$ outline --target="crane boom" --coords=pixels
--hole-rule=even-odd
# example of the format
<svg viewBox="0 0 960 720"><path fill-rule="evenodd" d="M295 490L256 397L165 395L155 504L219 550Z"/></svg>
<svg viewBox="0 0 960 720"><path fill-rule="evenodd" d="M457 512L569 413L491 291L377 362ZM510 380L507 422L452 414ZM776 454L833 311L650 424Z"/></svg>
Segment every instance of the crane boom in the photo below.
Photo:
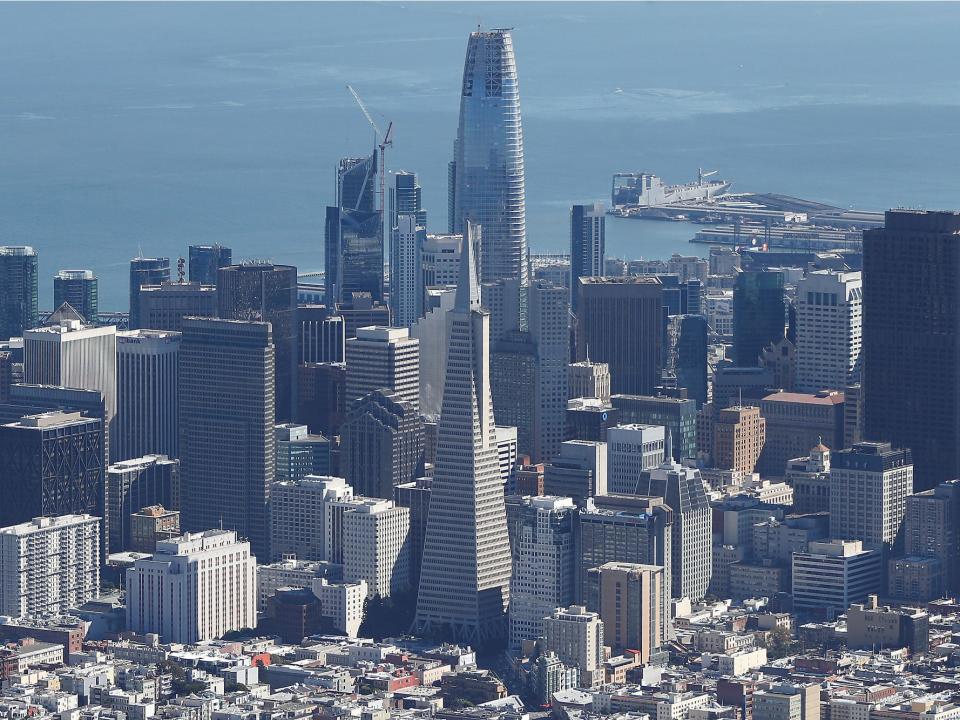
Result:
<svg viewBox="0 0 960 720"><path fill-rule="evenodd" d="M365 117L373 128L378 139L384 136L383 134L369 112L363 101L353 87L348 84L346 87L352 95L359 106Z"/></svg>

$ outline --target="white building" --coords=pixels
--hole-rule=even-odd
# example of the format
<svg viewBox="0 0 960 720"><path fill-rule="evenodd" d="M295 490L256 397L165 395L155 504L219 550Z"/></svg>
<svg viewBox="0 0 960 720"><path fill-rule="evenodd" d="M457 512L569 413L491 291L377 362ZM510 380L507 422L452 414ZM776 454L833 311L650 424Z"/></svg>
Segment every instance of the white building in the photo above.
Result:
<svg viewBox="0 0 960 720"><path fill-rule="evenodd" d="M374 326L357 328L357 336L346 341L345 357L346 363L345 397L347 406L374 390L388 388L400 395L401 399L419 409L419 340L410 337L408 329Z"/></svg>
<svg viewBox="0 0 960 720"><path fill-rule="evenodd" d="M570 440L561 443L559 452L545 468L545 494L572 497L579 502L589 497L608 494L607 472L608 460L608 443L596 441Z"/></svg>
<svg viewBox="0 0 960 720"><path fill-rule="evenodd" d="M519 460L518 451L518 432L515 426L495 425L495 440L497 451L498 465L500 476L503 482L504 488L511 489L514 483L516 468Z"/></svg>
<svg viewBox="0 0 960 720"><path fill-rule="evenodd" d="M392 594L407 592L410 588L410 509L403 507L395 507L392 501L374 498L358 498L351 502L352 507L343 514L343 555L344 577L346 582L365 580L369 597L388 597Z"/></svg>
<svg viewBox="0 0 960 720"><path fill-rule="evenodd" d="M251 555L249 542L239 540L235 531L214 529L199 533L188 533L178 538L158 541L156 553L152 557L138 559L126 574L126 609L128 629L139 634L156 632L164 642L192 643L218 638L231 631L255 627L257 622L257 591L256 558Z"/></svg>
<svg viewBox="0 0 960 720"><path fill-rule="evenodd" d="M419 387L420 411L425 417L436 420L440 414L446 367L446 344L448 332L448 311L453 307L455 296L454 290L445 288L441 290L431 290L427 292L429 302L425 309L425 315L416 322L410 332L411 336L420 342Z"/></svg>
<svg viewBox="0 0 960 720"><path fill-rule="evenodd" d="M794 606L798 612L817 610L824 610L828 616L845 612L852 603L864 601L868 595L879 592L882 582L882 570L881 553L874 550L864 550L861 541L832 540L823 542L811 541L807 552L794 552L792 558L792 582Z"/></svg>
<svg viewBox="0 0 960 720"><path fill-rule="evenodd" d="M567 369L570 351L569 308L569 291L566 287L552 285L544 281L534 281L528 289L528 322L530 335L537 348L537 378L534 396L534 422L531 454L533 463L548 462L555 456L566 437L567 381Z"/></svg>
<svg viewBox="0 0 960 720"><path fill-rule="evenodd" d="M795 388L798 392L814 393L824 389L842 390L858 376L861 348L862 302L862 285L861 272L841 272L833 270L810 271L797 285L796 367Z"/></svg>
<svg viewBox="0 0 960 720"><path fill-rule="evenodd" d="M308 475L300 480L272 483L271 488L271 551L276 559L290 554L300 560L329 560L333 562L342 562L331 557L330 550L334 540L327 523L331 513L329 504L353 499L353 488L341 477Z"/></svg>
<svg viewBox="0 0 960 720"><path fill-rule="evenodd" d="M543 634L547 650L556 653L564 663L577 666L580 670L581 686L591 687L603 683L604 671L604 625L597 613L588 611L582 606L573 605L568 608L558 608L549 616L543 619Z"/></svg>
<svg viewBox="0 0 960 720"><path fill-rule="evenodd" d="M322 616L332 619L333 627L352 638L356 638L363 619L364 602L368 593L367 583L363 580L352 583L331 583L321 578L313 581L312 586L313 593L320 601Z"/></svg>
<svg viewBox="0 0 960 720"><path fill-rule="evenodd" d="M409 328L422 316L424 299L422 248L426 239L425 228L418 225L416 213L402 213L397 216L397 225L391 230L390 264L390 304L392 315L392 325Z"/></svg>
<svg viewBox="0 0 960 720"><path fill-rule="evenodd" d="M278 589L283 587L310 588L315 580L326 578L331 569L339 570L327 563L318 561L308 561L286 558L280 561L266 565L257 565L258 607L262 612L266 607L267 599L276 593Z"/></svg>
<svg viewBox="0 0 960 720"><path fill-rule="evenodd" d="M458 280L461 252L462 234L428 234L422 249L423 275L423 287L430 287L456 285Z"/></svg>
<svg viewBox="0 0 960 720"><path fill-rule="evenodd" d="M607 432L608 459L607 478L607 485L609 493L635 494L642 471L654 469L664 462L665 428L661 426L638 424L626 424L609 428Z"/></svg>
<svg viewBox="0 0 960 720"><path fill-rule="evenodd" d="M179 458L178 393L178 364L181 336L178 332L141 329L117 333L117 413L110 445L114 460L125 460L158 453L173 458Z"/></svg>
<svg viewBox="0 0 960 720"><path fill-rule="evenodd" d="M98 596L100 591L100 518L88 515L65 515L54 517L40 517L28 522L0 529L0 614L18 618L49 614L61 614Z"/></svg>

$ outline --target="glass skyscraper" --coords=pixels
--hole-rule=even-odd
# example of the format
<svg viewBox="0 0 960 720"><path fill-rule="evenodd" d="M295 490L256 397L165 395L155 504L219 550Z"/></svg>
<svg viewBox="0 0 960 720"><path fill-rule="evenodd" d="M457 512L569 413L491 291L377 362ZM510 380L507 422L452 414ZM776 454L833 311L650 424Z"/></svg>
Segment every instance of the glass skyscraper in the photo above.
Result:
<svg viewBox="0 0 960 720"><path fill-rule="evenodd" d="M466 219L482 228L480 268L482 282L490 282L502 279L519 279L525 285L527 280L523 144L517 71L511 33L504 29L472 32L468 43L464 68L458 133L455 145L452 198L454 232L461 233Z"/></svg>
<svg viewBox="0 0 960 720"><path fill-rule="evenodd" d="M738 273L735 283L733 301L733 359L738 367L754 367L758 365L761 351L767 346L784 337L785 319L784 278L780 271L751 271Z"/></svg>
<svg viewBox="0 0 960 720"><path fill-rule="evenodd" d="M61 270L54 278L54 310L58 309L64 302L69 303L84 319L87 324L95 325L98 321L98 280L91 270Z"/></svg>
<svg viewBox="0 0 960 720"><path fill-rule="evenodd" d="M38 255L31 246L5 246L0 248L0 340L6 340L12 337L20 337L26 329L34 328L39 324L38 309Z"/></svg>

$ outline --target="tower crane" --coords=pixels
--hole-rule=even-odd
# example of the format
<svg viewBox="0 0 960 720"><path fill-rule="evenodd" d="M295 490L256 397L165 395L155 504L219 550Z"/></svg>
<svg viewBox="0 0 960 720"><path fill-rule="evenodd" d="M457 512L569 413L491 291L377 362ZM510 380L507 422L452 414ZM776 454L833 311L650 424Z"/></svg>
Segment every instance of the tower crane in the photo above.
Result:
<svg viewBox="0 0 960 720"><path fill-rule="evenodd" d="M359 106L366 119L374 130L376 147L379 151L379 208L382 216L385 210L384 196L385 192L385 177L386 171L385 154L387 146L392 146L392 131L393 121L389 122L385 133L380 130L361 98L354 88L348 84L347 88Z"/></svg>

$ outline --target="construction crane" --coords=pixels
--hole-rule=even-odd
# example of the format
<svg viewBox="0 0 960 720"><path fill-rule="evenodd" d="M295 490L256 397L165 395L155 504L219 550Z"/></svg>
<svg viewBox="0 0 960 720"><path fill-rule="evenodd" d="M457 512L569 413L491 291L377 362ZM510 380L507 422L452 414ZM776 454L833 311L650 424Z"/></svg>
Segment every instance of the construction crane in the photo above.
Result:
<svg viewBox="0 0 960 720"><path fill-rule="evenodd" d="M382 215L385 210L385 177L386 171L385 154L387 146L392 146L392 130L393 122L389 121L386 133L382 132L359 95L353 87L348 84L347 88L359 106L365 117L374 130L376 146L379 150L379 208Z"/></svg>
<svg viewBox="0 0 960 720"><path fill-rule="evenodd" d="M705 179L718 173L718 171L716 170L704 172L703 168L698 168L698 176L699 184L702 185Z"/></svg>

